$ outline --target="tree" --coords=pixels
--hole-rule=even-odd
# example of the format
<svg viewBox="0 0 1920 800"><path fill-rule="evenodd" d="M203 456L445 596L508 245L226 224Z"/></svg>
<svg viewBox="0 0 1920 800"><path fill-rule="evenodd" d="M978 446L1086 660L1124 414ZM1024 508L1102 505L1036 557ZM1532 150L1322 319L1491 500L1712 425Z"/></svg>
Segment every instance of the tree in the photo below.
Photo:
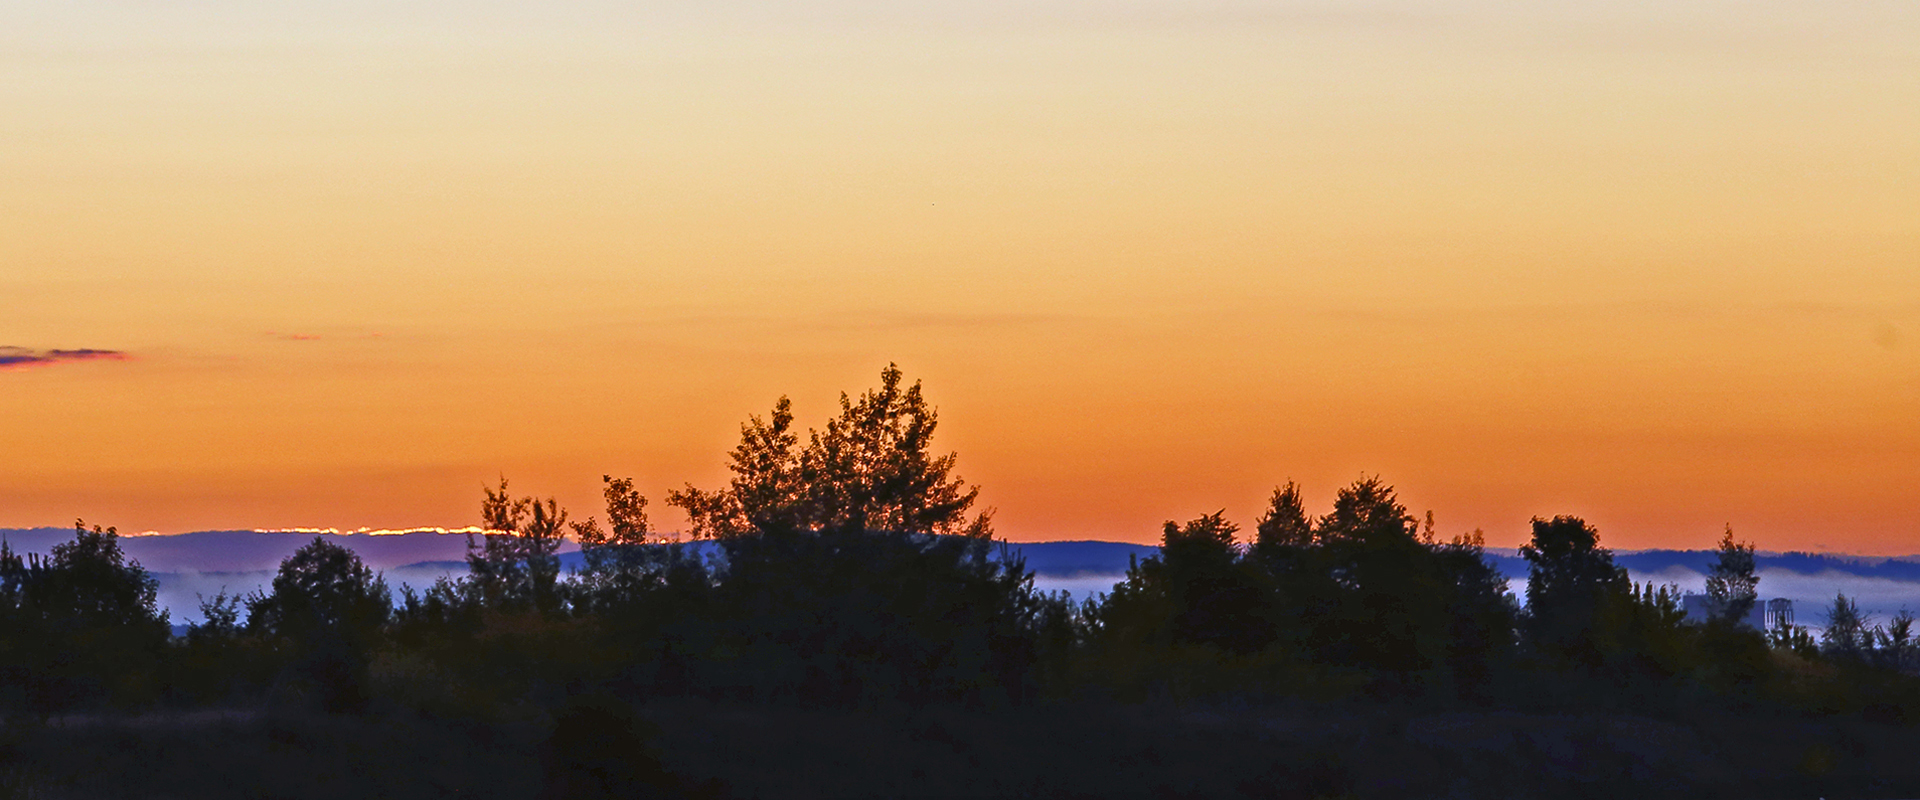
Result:
<svg viewBox="0 0 1920 800"><path fill-rule="evenodd" d="M734 477L726 488L707 492L690 486L669 494L668 503L687 511L696 537L718 539L723 552L713 599L727 662L708 665L703 680L811 701L852 702L879 697L967 697L992 688L1018 697L1031 679L1044 604L1031 588L1031 575L1017 557L994 553L987 514L968 515L979 493L953 474L957 456L932 454L936 415L917 382L905 387L897 365L881 372L881 385L855 400L842 393L839 414L800 444L788 400L781 398L769 418L750 417L728 462Z"/></svg>
<svg viewBox="0 0 1920 800"><path fill-rule="evenodd" d="M324 641L360 644L391 616L392 600L384 579L373 572L357 554L318 535L282 562L273 580L270 594L253 596L249 601L248 627L256 632L308 645ZM217 623L216 615L210 615L209 623Z"/></svg>
<svg viewBox="0 0 1920 800"><path fill-rule="evenodd" d="M1374 476L1362 478L1338 493L1332 512L1319 520L1314 529L1314 539L1337 548L1379 549L1404 547L1418 542L1416 521L1398 501L1393 488Z"/></svg>
<svg viewBox="0 0 1920 800"><path fill-rule="evenodd" d="M1516 603L1507 587L1506 577L1485 557L1484 536L1478 529L1444 543L1428 544L1441 572L1446 591L1444 604L1449 616L1445 663L1454 690L1463 697L1478 702L1488 701L1495 674L1510 658L1515 644Z"/></svg>
<svg viewBox="0 0 1920 800"><path fill-rule="evenodd" d="M1164 525L1160 553L1134 565L1127 577L1128 592L1161 595L1159 603L1170 612L1165 621L1172 641L1211 645L1230 652L1247 653L1261 649L1273 641L1274 627L1263 615L1264 591L1256 566L1243 562L1234 538L1239 528L1224 519L1224 510L1180 524L1168 520Z"/></svg>
<svg viewBox="0 0 1920 800"><path fill-rule="evenodd" d="M127 560L120 549L116 529L96 526L90 531L77 521L75 539L52 547L39 585L37 601L47 608L73 615L78 624L91 627L165 625L165 617L156 608L157 581L137 562Z"/></svg>
<svg viewBox="0 0 1920 800"><path fill-rule="evenodd" d="M633 488L632 479L602 476L610 530L603 530L594 517L571 525L576 540L580 545L584 561L573 587L575 611L589 613L632 610L650 594L670 586L682 589L705 588L707 573L697 554L689 553L681 542L654 535L644 510L648 500Z"/></svg>
<svg viewBox="0 0 1920 800"><path fill-rule="evenodd" d="M1274 562L1313 544L1313 527L1305 511L1298 485L1290 480L1284 486L1275 488L1267 508L1256 523L1256 531L1251 550L1255 558L1263 562Z"/></svg>
<svg viewBox="0 0 1920 800"><path fill-rule="evenodd" d="M1519 549L1529 565L1526 619L1527 637L1536 650L1555 660L1590 667L1599 667L1605 656L1608 619L1604 616L1613 597L1632 591L1625 569L1614 564L1610 550L1598 546L1598 531L1577 517L1559 516L1551 520L1533 519L1531 542Z"/></svg>
<svg viewBox="0 0 1920 800"><path fill-rule="evenodd" d="M1907 609L1903 608L1889 620L1885 628L1875 631L1882 666L1901 672L1912 673L1920 668L1920 652L1916 652L1914 625L1917 618Z"/></svg>
<svg viewBox="0 0 1920 800"><path fill-rule="evenodd" d="M487 531L478 543L469 533L467 560L470 575L462 582L471 600L486 608L509 610L535 610L545 614L557 612L563 603L558 584L560 570L557 552L563 541L563 532L568 529L566 513L551 496L543 502L531 497L513 498L508 491L508 481L502 476L498 489L486 488L481 517Z"/></svg>
<svg viewBox="0 0 1920 800"><path fill-rule="evenodd" d="M1776 620L1775 625L1766 631L1765 635L1767 644L1773 648L1791 652L1802 657L1810 658L1819 655L1819 645L1805 627L1792 624L1783 616Z"/></svg>
<svg viewBox="0 0 1920 800"><path fill-rule="evenodd" d="M283 687L296 690L296 696L307 694L328 712L358 711L366 704L367 657L375 638L392 614L392 601L385 581L365 565L356 553L317 536L281 562L268 595L249 598L248 630L279 642L290 659L280 681Z"/></svg>
<svg viewBox="0 0 1920 800"><path fill-rule="evenodd" d="M244 598L238 595L229 595L223 587L213 598L207 598L202 595L197 595L202 622L189 626L188 641L199 643L228 642L238 637L244 628L241 621Z"/></svg>
<svg viewBox="0 0 1920 800"><path fill-rule="evenodd" d="M1424 535L1420 524L1399 501L1393 487L1369 475L1340 490L1330 513L1319 519L1314 530L1318 562L1337 587L1327 613L1318 615L1316 638L1323 657L1374 671L1376 691L1395 694L1426 690L1449 691L1479 697L1496 663L1510 646L1512 635L1511 607L1503 584L1478 542L1468 537L1449 543L1438 542L1429 519Z"/></svg>
<svg viewBox="0 0 1920 800"><path fill-rule="evenodd" d="M1368 668L1395 681L1431 667L1444 635L1441 577L1434 571L1430 552L1417 540L1415 523L1391 487L1375 476L1367 476L1338 491L1332 511L1318 520L1314 530L1317 566L1334 582L1335 595L1316 632L1324 655L1334 661Z"/></svg>
<svg viewBox="0 0 1920 800"><path fill-rule="evenodd" d="M1875 631L1870 617L1863 615L1855 601L1841 593L1837 593L1834 603L1827 612L1827 625L1820 638L1822 652L1830 658L1849 661L1863 661L1872 653L1875 637Z"/></svg>
<svg viewBox="0 0 1920 800"><path fill-rule="evenodd" d="M752 415L741 427L742 441L729 455L729 469L735 474L727 489L708 492L689 485L668 495L668 504L685 510L695 539L725 539L768 530L798 530L808 525L802 495L802 467L797 435L792 432L791 402L784 396L778 400L768 421Z"/></svg>
<svg viewBox="0 0 1920 800"><path fill-rule="evenodd" d="M775 530L800 530L828 533L881 530L909 533L991 535L987 513L967 518L979 491L952 474L958 456L951 453L935 457L929 449L938 414L925 400L919 382L903 388L900 368L890 364L881 374L881 387L862 394L857 402L842 393L840 414L819 431L811 431L804 449L793 431L790 401L781 397L768 420L752 416L742 427L742 443L731 452L729 468L735 475L727 489L710 492L690 487L669 494L668 503L687 511L697 537L725 538Z"/></svg>
<svg viewBox="0 0 1920 800"><path fill-rule="evenodd" d="M95 526L90 530L77 520L74 539L54 546L46 558L22 557L0 544L0 681L14 701L42 712L109 700L135 702L157 692L156 669L168 636L167 617L156 606L157 582L138 562L124 558L115 529Z"/></svg>
<svg viewBox="0 0 1920 800"><path fill-rule="evenodd" d="M1710 619L1726 625L1737 624L1746 619L1757 602L1759 577L1756 573L1754 547L1751 543L1735 543L1730 524L1726 529L1718 546L1717 557L1710 569L1706 582Z"/></svg>

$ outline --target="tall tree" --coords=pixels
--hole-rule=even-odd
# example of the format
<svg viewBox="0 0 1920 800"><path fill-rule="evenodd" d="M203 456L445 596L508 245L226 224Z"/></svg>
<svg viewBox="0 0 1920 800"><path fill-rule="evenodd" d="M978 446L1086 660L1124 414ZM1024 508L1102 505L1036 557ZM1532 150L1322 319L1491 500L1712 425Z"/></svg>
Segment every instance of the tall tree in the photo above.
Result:
<svg viewBox="0 0 1920 800"><path fill-rule="evenodd" d="M782 396L767 419L752 415L741 427L741 441L729 454L729 470L734 474L727 489L705 491L689 485L669 493L667 503L687 512L695 539L726 539L759 531L796 530L808 526L810 516L803 505L803 479L798 436L792 431L793 417L790 400Z"/></svg>
<svg viewBox="0 0 1920 800"><path fill-rule="evenodd" d="M1311 521L1306 513L1299 486L1290 479L1284 486L1275 488L1267 508L1256 522L1256 531L1251 550L1256 559L1267 562L1281 558L1284 553L1295 552L1313 544L1313 530Z"/></svg>
<svg viewBox="0 0 1920 800"><path fill-rule="evenodd" d="M1916 653L1916 646L1914 626L1917 618L1907 609L1903 608L1888 621L1886 627L1876 631L1878 651L1882 665L1895 670L1911 674L1920 667L1920 653Z"/></svg>
<svg viewBox="0 0 1920 800"><path fill-rule="evenodd" d="M515 610L533 609L545 613L557 612L563 603L558 582L560 568L557 554L567 527L567 514L551 496L544 501L531 497L514 498L509 494L507 481L503 476L497 489L486 486L481 518L487 531L478 542L469 533L467 560L470 572L464 584L474 600L487 607Z"/></svg>
<svg viewBox="0 0 1920 800"><path fill-rule="evenodd" d="M271 585L271 593L249 599L248 628L267 635L286 637L305 644L323 640L360 644L388 620L393 605L386 583L351 550L317 536L281 562Z"/></svg>
<svg viewBox="0 0 1920 800"><path fill-rule="evenodd" d="M634 610L648 594L672 584L684 588L706 584L706 572L697 554L688 552L682 542L654 534L645 513L646 498L634 489L632 479L603 476L609 526L604 530L593 517L570 525L584 559L573 586L574 611L589 613Z"/></svg>
<svg viewBox="0 0 1920 800"><path fill-rule="evenodd" d="M1180 525L1168 520L1164 525L1160 554L1139 564L1139 576L1167 594L1173 613L1171 621L1174 640L1211 644L1233 652L1253 652L1267 645L1273 639L1273 627L1262 614L1262 586L1252 565L1242 563L1235 539L1238 527L1224 519L1224 509Z"/></svg>
<svg viewBox="0 0 1920 800"><path fill-rule="evenodd" d="M1399 502L1392 486L1385 483L1377 476L1367 476L1338 492L1332 512L1319 520L1314 530L1314 539L1336 547L1357 547L1363 549L1404 547L1418 542L1416 521Z"/></svg>
<svg viewBox="0 0 1920 800"><path fill-rule="evenodd" d="M1736 624L1747 618L1758 600L1757 587L1760 579L1756 572L1755 549L1751 543L1736 543L1730 524L1728 525L1718 546L1716 560L1711 566L1706 582L1711 618L1723 624Z"/></svg>
<svg viewBox="0 0 1920 800"><path fill-rule="evenodd" d="M357 711L365 707L368 655L381 627L391 617L392 601L386 584L354 552L318 536L281 562L269 595L250 597L248 629L284 642L290 661L276 684L312 699L329 712Z"/></svg>
<svg viewBox="0 0 1920 800"><path fill-rule="evenodd" d="M156 604L157 582L138 562L124 557L115 528L86 527L77 520L74 539L54 546L47 558L23 557L0 545L0 684L13 701L42 712L113 699L130 702L156 692L158 660L168 638L167 617Z"/></svg>
<svg viewBox="0 0 1920 800"><path fill-rule="evenodd" d="M1441 664L1450 637L1448 619L1454 577L1443 571L1431 548L1419 540L1417 522L1399 501L1395 489L1376 476L1366 476L1339 490L1331 513L1320 518L1313 533L1326 571L1340 589L1319 633L1324 652L1334 660L1369 668L1382 677L1377 689L1396 692L1411 689L1417 680Z"/></svg>
<svg viewBox="0 0 1920 800"><path fill-rule="evenodd" d="M728 538L758 531L797 530L828 532L882 530L911 533L990 535L988 514L967 515L979 492L954 475L955 454L933 455L930 442L937 426L937 412L926 402L919 382L903 387L900 368L890 364L881 374L881 387L862 394L857 401L842 393L839 414L822 430L810 431L806 446L800 447L788 400L782 397L767 420L752 416L742 427L742 441L730 454L729 469L735 474L726 490L706 491L689 486L669 494L668 503L687 511L697 537Z"/></svg>
<svg viewBox="0 0 1920 800"><path fill-rule="evenodd" d="M1529 640L1537 650L1554 659L1596 668L1603 662L1607 646L1601 637L1607 636L1605 615L1614 598L1632 590L1625 569L1614 564L1610 550L1598 546L1598 532L1578 517L1559 516L1547 521L1536 517L1532 522L1532 540L1519 550L1529 565L1526 626Z"/></svg>
<svg viewBox="0 0 1920 800"><path fill-rule="evenodd" d="M907 386L897 365L881 372L880 386L855 399L842 394L839 414L802 440L794 431L790 402L782 397L769 418L750 417L728 462L734 476L727 487L707 492L690 486L668 495L668 503L687 512L697 538L717 538L725 554L714 585L713 606L730 627L721 636L731 651L754 654L731 660L723 669L753 671L738 681L809 699L837 701L899 693L922 697L968 695L991 687L1017 693L1029 682L1041 604L1031 588L1031 575L1016 556L994 555L988 514L969 514L979 492L954 475L955 454L936 455L931 446L937 416L918 383Z"/></svg>
<svg viewBox="0 0 1920 800"><path fill-rule="evenodd" d="M1861 612L1856 601L1840 592L1827 613L1827 625L1820 638L1822 652L1832 658L1850 661L1863 661L1872 653L1876 637L1871 618Z"/></svg>

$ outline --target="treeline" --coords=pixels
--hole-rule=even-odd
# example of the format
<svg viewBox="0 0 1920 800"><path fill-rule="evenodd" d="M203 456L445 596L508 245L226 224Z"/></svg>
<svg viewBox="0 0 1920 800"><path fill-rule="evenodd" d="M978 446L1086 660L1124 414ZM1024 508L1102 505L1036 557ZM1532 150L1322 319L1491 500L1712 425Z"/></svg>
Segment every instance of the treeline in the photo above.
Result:
<svg viewBox="0 0 1920 800"><path fill-rule="evenodd" d="M43 559L0 550L0 701L14 717L113 707L277 703L344 713L393 708L461 719L557 706L584 694L628 698L691 697L774 705L850 708L941 703L1001 708L1043 702L1308 698L1540 710L1690 708L1866 715L1890 723L1920 718L1919 664L1909 615L1876 627L1842 597L1821 641L1791 626L1764 633L1740 624L1758 597L1752 547L1724 534L1709 581L1711 620L1687 623L1673 588L1632 583L1590 525L1574 517L1536 519L1524 555L1530 578L1523 606L1487 558L1478 534L1442 539L1375 477L1344 487L1326 514L1309 514L1294 483L1280 487L1250 533L1216 513L1164 526L1159 554L1135 562L1112 592L1081 600L1037 591L1017 553L993 541L990 514L976 512L977 490L954 475L955 457L931 449L937 416L920 391L890 366L877 388L842 404L823 429L798 432L787 400L743 425L726 487L670 491L665 501L689 516L693 537L718 543L711 557L653 528L631 480L605 479L606 516L575 520L553 500L512 496L506 481L486 490L481 513L489 534L469 539L468 575L395 593L352 552L318 538L281 563L269 591L203 599L201 623L171 639L149 576L120 552L113 530L83 527ZM583 566L563 572L556 553L566 537L580 543Z"/></svg>

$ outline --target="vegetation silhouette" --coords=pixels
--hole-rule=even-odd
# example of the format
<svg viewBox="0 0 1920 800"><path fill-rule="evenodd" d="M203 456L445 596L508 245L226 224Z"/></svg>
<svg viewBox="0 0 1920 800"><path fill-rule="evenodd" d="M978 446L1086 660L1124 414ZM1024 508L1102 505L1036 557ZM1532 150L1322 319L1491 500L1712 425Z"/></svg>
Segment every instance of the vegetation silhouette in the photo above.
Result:
<svg viewBox="0 0 1920 800"><path fill-rule="evenodd" d="M1633 584L1592 525L1576 517L1537 518L1521 555L1529 572L1524 604L1512 595L1477 531L1444 539L1377 475L1341 487L1324 515L1311 514L1299 484L1278 485L1248 534L1221 511L1163 524L1157 553L1134 561L1113 590L1082 599L1039 592L1019 555L992 539L991 514L933 441L938 418L919 386L889 364L875 388L841 402L822 428L799 431L787 398L742 424L724 487L673 489L664 501L689 516L691 538L655 531L632 479L603 476L604 514L575 520L554 499L512 495L506 478L482 490L483 535L468 537L467 574L395 593L353 553L317 537L283 562L266 593L202 598L201 621L172 639L150 575L120 553L114 530L82 527L44 559L0 551L0 787L57 785L62 795L220 794L163 765L232 750L272 766L235 783L231 796L512 794L518 796L1131 796L1742 795L1920 792L1920 772L1905 755L1920 742L1920 644L1905 611L1881 625L1838 596L1820 638L1782 618L1767 632L1746 623L1760 595L1753 546L1724 531L1709 568L1707 620L1687 622L1674 587ZM198 733L169 738L99 721L108 713L187 714L231 710L239 721L179 723ZM69 756L109 746L152 757L102 772ZM584 552L567 574L556 555L565 536ZM333 776L322 791L297 782L319 769ZM42 726L62 713L96 722Z"/></svg>
<svg viewBox="0 0 1920 800"><path fill-rule="evenodd" d="M152 700L157 693L159 668L168 641L167 617L156 609L156 582L138 563L125 560L114 528L88 528L77 520L74 540L54 546L46 558L20 556L0 542L0 655L0 676L4 676L5 700L10 706L41 715L89 704L130 705Z"/></svg>

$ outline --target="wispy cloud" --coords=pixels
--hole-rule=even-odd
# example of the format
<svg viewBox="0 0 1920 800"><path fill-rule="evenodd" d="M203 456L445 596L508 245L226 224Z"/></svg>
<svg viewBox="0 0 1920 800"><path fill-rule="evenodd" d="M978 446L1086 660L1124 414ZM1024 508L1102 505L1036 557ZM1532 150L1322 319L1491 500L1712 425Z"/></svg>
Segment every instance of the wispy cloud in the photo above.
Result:
<svg viewBox="0 0 1920 800"><path fill-rule="evenodd" d="M0 370L14 370L48 366L67 362L101 360L123 361L132 358L122 351L99 349L62 349L40 350L0 345Z"/></svg>

